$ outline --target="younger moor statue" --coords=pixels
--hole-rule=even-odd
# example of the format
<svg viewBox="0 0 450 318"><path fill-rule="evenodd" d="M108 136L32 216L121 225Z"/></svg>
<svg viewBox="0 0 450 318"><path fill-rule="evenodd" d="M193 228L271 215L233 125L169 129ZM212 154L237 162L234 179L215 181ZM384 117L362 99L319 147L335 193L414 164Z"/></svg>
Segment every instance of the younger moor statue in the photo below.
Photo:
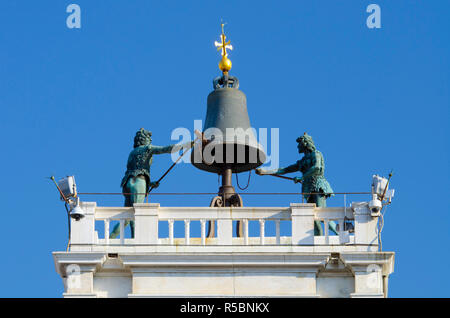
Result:
<svg viewBox="0 0 450 318"><path fill-rule="evenodd" d="M259 168L255 170L258 175L281 175L299 171L304 175L300 178L297 177L293 178L295 183L302 183L302 192L306 201L309 203L314 203L319 207L326 207L326 199L331 196L334 196L333 191L327 180L325 179L324 174L325 166L323 157L321 152L317 150L312 139L313 138L304 132L304 135L296 139L298 146L298 152L304 154L303 158L290 166L273 170L266 170ZM323 235L322 227L320 221L315 221L314 228L314 235ZM335 222L331 221L329 224L329 228L336 234L337 234Z"/></svg>
<svg viewBox="0 0 450 318"><path fill-rule="evenodd" d="M129 155L127 163L127 169L121 183L122 190L125 200L124 206L128 207L132 207L134 203L143 203L151 187L155 188L160 185L156 182L151 182L150 175L150 168L153 159L153 155L175 152L185 147L191 147L194 142L190 142L183 144L177 144L166 146L158 146L152 145L151 132L141 128L136 134L134 141L134 148ZM118 236L120 232L119 223L114 228L109 238L114 238ZM131 230L131 237L134 237L134 221L126 221L125 226L130 224Z"/></svg>

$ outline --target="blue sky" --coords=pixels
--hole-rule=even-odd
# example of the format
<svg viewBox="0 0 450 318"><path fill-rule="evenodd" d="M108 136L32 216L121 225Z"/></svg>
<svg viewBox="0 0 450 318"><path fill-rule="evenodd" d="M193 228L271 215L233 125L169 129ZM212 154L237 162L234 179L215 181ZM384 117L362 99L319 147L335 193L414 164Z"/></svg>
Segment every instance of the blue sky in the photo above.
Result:
<svg viewBox="0 0 450 318"><path fill-rule="evenodd" d="M248 1L55 1L36 1L1 1L0 6L0 135L2 148L0 193L3 219L0 297L60 297L63 291L62 281L55 271L51 252L65 250L67 231L65 211L54 186L45 177L75 175L80 192L120 192L120 183L135 133L141 126L153 131L153 142L158 145L173 143L169 136L175 127L193 128L193 121L206 115L206 96L212 89L212 79L220 74L217 66L219 56L212 43L219 39L221 18L227 22L226 32L235 49L229 54L234 66L230 73L240 78L240 88L247 94L249 115L253 128L280 128L280 165L288 165L299 159L295 139L305 131L312 135L326 162L326 176L335 192L370 191L371 176L376 173L386 175L393 169L392 187L396 189L396 195L386 214L382 249L396 252L395 271L389 279L390 297L448 297L449 277L442 272L450 261L448 252L450 216L446 201L449 193L449 145L450 59L448 1ZM217 190L217 177L182 163L174 169L155 192L213 192ZM253 175L247 192L300 192L299 186L281 179ZM301 199L294 196L258 197L244 196L244 205L286 206ZM209 205L210 197L155 197L150 200L166 205ZM67 29L66 6L76 2L82 9L82 29ZM368 29L366 8L372 2L381 6L382 29ZM152 176L159 177L171 163L169 155L154 158ZM95 200L100 205L122 205L122 197L86 197L82 200ZM342 196L328 201L330 206L342 205ZM240 182L246 184L248 173L242 173ZM347 200L358 201L369 198L358 196Z"/></svg>

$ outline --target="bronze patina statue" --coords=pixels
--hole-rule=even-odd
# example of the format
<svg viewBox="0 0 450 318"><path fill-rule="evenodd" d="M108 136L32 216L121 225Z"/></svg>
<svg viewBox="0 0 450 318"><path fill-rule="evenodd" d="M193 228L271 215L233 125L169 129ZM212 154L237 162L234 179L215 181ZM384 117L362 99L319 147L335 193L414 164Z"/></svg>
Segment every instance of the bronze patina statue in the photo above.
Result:
<svg viewBox="0 0 450 318"><path fill-rule="evenodd" d="M122 190L125 200L124 206L128 207L132 207L134 203L143 203L147 194L151 188L155 188L160 185L156 182L151 182L150 173L150 168L153 159L153 155L175 152L185 147L191 147L194 141L183 144L177 144L166 146L158 146L152 145L151 132L141 128L136 134L134 141L134 148L129 155L127 163L127 169L121 183ZM117 224L114 228L109 238L114 238L118 236L120 231L119 224ZM131 237L134 237L134 221L126 221L125 226L130 224L131 230Z"/></svg>
<svg viewBox="0 0 450 318"><path fill-rule="evenodd" d="M302 192L306 201L309 203L314 203L319 207L326 207L326 199L331 196L334 196L333 191L327 180L325 179L324 174L325 166L323 156L321 152L317 150L311 137L306 132L302 137L297 138L299 152L304 154L303 158L290 166L273 170L266 170L259 168L255 170L258 175L281 175L299 171L304 175L300 178L296 177L292 179L296 183L302 183ZM315 221L314 232L315 235L323 235L322 227L319 221ZM336 234L337 234L335 222L331 221L329 223L329 228Z"/></svg>

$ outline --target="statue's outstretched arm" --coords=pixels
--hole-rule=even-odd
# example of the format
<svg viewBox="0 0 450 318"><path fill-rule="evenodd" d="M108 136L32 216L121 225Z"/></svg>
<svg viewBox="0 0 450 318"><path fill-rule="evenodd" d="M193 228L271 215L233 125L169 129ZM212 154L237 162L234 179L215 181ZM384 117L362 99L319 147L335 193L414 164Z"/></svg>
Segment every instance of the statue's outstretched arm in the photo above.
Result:
<svg viewBox="0 0 450 318"><path fill-rule="evenodd" d="M189 148L192 146L193 142L191 141L186 143L180 144L176 144L165 146L161 146L151 145L149 148L149 149L152 153L153 154L161 154L175 152L185 147Z"/></svg>
<svg viewBox="0 0 450 318"><path fill-rule="evenodd" d="M288 173L296 172L299 171L298 166L298 162L287 167L276 169L270 170L260 169L262 168L255 169L256 173L260 175L271 174L282 175Z"/></svg>

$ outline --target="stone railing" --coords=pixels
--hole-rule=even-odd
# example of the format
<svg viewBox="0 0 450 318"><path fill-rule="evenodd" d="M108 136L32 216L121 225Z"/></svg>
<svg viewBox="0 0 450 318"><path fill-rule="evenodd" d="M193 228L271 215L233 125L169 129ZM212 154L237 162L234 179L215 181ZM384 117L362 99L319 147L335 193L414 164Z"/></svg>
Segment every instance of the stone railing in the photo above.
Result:
<svg viewBox="0 0 450 318"><path fill-rule="evenodd" d="M204 207L162 207L156 203L135 204L134 207L97 207L96 202L82 202L81 206L86 216L78 221L71 220L71 232L70 251L99 251L111 253L127 251L162 252L211 251L211 247L218 251L230 252L249 251L276 251L310 252L378 251L377 217L371 217L367 202L353 203L351 207L338 207L318 208L313 204L293 203L288 207L226 207L222 208ZM342 231L337 235L331 235L327 225L332 220L343 230L344 220L352 222L354 233ZM99 225L103 233L110 233L112 221L118 221L120 225L120 237L112 240L108 235L98 235ZM135 238L125 238L125 224L126 220L135 220ZM184 238L175 238L173 224L178 221L184 222ZM208 221L214 221L217 225L216 236L211 238L207 237L206 229ZM314 220L321 220L324 225L324 236L314 236ZM249 232L249 224L252 220L259 222L259 236L251 236ZM200 222L200 237L191 237L191 222ZM243 237L236 237L232 221L240 221L243 228ZM265 227L268 222L275 222L275 236L266 236ZM280 224L284 221L288 221L286 226L290 228L290 235L282 237ZM167 226L168 237L164 238L159 237L161 226Z"/></svg>

